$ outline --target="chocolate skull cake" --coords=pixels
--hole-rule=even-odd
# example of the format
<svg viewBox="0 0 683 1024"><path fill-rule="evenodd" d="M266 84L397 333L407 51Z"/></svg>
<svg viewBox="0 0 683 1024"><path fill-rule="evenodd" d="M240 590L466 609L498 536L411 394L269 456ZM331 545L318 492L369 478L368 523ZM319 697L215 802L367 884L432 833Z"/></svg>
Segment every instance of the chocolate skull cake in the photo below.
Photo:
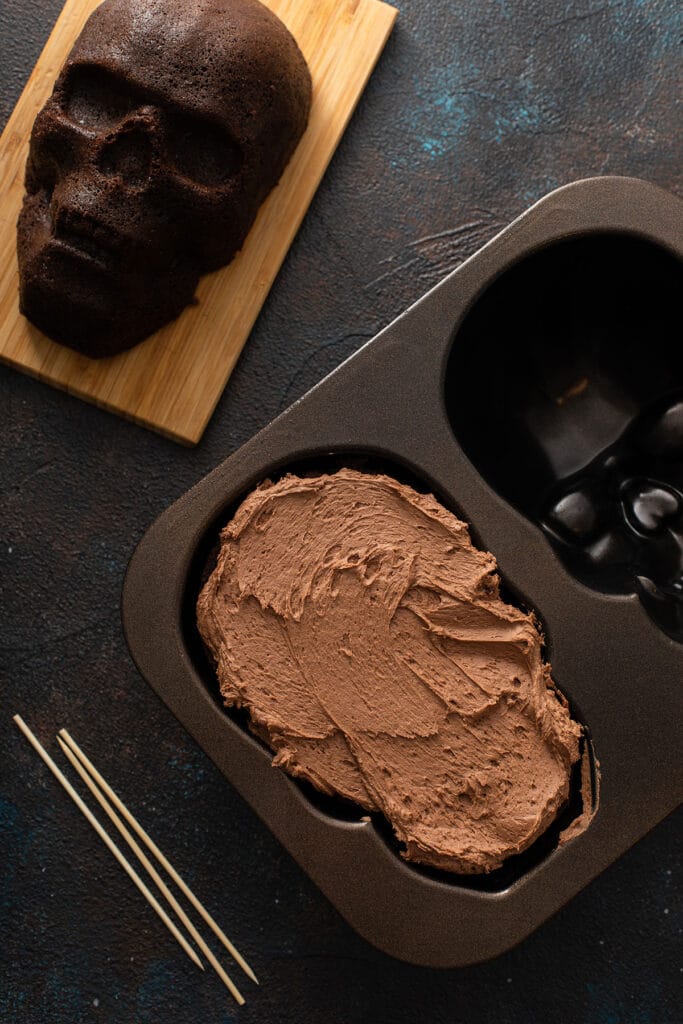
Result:
<svg viewBox="0 0 683 1024"><path fill-rule="evenodd" d="M222 532L219 558L198 600L198 628L213 660L225 703L249 710L251 728L275 753L274 764L330 795L343 797L389 820L408 860L464 874L490 872L529 846L550 826L569 797L571 770L580 753L581 727L573 720L543 657L543 639L533 616L501 600L494 556L473 547L466 526L434 499L388 477L346 469L313 478L290 475L252 491Z"/></svg>
<svg viewBox="0 0 683 1024"><path fill-rule="evenodd" d="M193 299L199 276L230 262L243 243L263 200L277 183L306 126L311 102L311 82L307 65L293 37L277 17L256 0L106 0L88 20L33 127L26 176L26 192L18 226L21 312L50 337L92 357L108 356L126 350L177 316Z"/></svg>

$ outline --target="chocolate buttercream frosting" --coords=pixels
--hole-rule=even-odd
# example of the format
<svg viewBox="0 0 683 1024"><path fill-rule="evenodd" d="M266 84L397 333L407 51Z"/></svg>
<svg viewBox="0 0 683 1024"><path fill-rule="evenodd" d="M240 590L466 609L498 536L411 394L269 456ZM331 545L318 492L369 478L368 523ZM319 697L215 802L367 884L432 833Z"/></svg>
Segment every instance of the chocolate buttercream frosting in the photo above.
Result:
<svg viewBox="0 0 683 1024"><path fill-rule="evenodd" d="M548 827L568 798L571 767L579 758L581 727L574 721L543 657L543 637L534 616L501 600L494 556L472 546L467 526L431 497L387 477L344 469L334 474L303 478L292 475L260 485L243 502L222 532L218 560L198 600L198 629L214 661L225 704L248 709L252 730L275 752L274 764L326 793L349 799L368 811L382 813L391 824L407 860L460 873L487 873L530 846Z"/></svg>

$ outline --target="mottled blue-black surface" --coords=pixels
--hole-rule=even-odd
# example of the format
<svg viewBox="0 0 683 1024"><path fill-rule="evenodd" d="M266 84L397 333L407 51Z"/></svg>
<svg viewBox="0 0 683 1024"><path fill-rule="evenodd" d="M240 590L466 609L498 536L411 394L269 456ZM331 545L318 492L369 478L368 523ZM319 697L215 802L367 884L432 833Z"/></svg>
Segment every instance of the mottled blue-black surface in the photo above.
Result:
<svg viewBox="0 0 683 1024"><path fill-rule="evenodd" d="M122 636L118 602L126 563L136 542L162 509L528 205L556 185L590 174L623 173L645 177L681 194L681 6L676 0L402 0L399 22L200 446L190 451L4 368L0 370L0 445L2 452L0 524L2 695L0 721L0 1021L15 1024L195 1024L361 1024L408 1024L419 1017L434 1023L672 1024L680 1019L681 974L680 816L669 819L521 946L492 963L464 970L432 971L405 966L373 950L350 930L135 673ZM20 711L45 739L65 723L89 748L251 959L264 982L241 1011L234 1009L217 979L190 966L12 725L13 711ZM58 12L60 0L0 0L0 118L4 124Z"/></svg>

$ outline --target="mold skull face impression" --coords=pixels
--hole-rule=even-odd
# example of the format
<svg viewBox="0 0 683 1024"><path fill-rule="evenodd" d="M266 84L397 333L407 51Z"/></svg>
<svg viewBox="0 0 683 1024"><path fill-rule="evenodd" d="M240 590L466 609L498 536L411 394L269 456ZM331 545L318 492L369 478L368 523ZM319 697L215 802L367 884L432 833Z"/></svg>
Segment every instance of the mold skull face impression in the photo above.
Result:
<svg viewBox="0 0 683 1024"><path fill-rule="evenodd" d="M453 429L473 462L501 495L543 529L570 572L585 585L607 593L636 593L659 628L683 643L683 353L674 327L680 322L683 267L671 253L635 236L598 234L563 241L533 254L508 269L479 297L457 334L446 379Z"/></svg>
<svg viewBox="0 0 683 1024"><path fill-rule="evenodd" d="M34 126L26 176L26 192L18 233L22 312L51 337L91 355L108 355L129 347L175 317L192 299L199 276L229 262L241 246L263 200L277 182L306 125L310 103L310 76L298 47L282 23L256 0L107 0L89 19Z"/></svg>
<svg viewBox="0 0 683 1024"><path fill-rule="evenodd" d="M649 613L662 629L683 641L683 399L667 399L636 419L618 441L602 452L582 471L559 484L548 503L541 523L566 561L578 577L591 584L597 582L607 591L636 592Z"/></svg>

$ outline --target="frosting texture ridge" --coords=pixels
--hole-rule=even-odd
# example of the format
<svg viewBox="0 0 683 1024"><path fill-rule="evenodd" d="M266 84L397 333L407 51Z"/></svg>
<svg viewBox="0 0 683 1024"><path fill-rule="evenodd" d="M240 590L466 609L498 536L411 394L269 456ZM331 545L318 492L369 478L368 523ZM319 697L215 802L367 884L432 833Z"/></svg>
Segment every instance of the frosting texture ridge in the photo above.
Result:
<svg viewBox="0 0 683 1024"><path fill-rule="evenodd" d="M499 595L495 558L472 545L467 527L436 500L389 477L343 469L334 474L311 477L287 476L273 484L266 482L249 494L222 532L217 562L198 599L198 629L214 661L225 704L247 708L252 729L275 752L274 764L331 795L339 795L388 818L408 860L460 873L487 873L530 845L546 830L568 798L571 767L579 758L581 730L554 684L542 653L543 639L534 616L504 602Z"/></svg>

